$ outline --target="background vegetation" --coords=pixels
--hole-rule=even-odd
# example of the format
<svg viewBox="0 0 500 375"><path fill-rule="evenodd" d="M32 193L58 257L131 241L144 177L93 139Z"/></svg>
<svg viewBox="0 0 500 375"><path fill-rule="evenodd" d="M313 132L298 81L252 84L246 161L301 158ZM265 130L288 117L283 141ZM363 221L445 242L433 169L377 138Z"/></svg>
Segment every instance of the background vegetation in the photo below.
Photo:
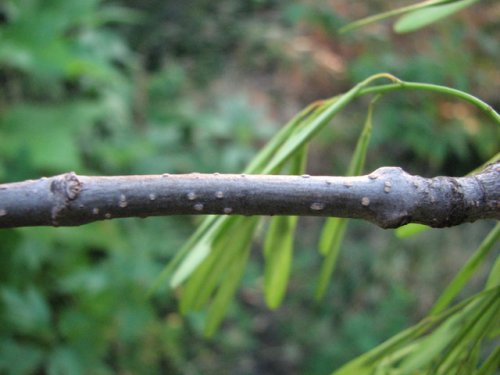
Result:
<svg viewBox="0 0 500 375"><path fill-rule="evenodd" d="M384 1L358 5L348 1L191 1L7 0L0 4L0 178L3 183L70 171L98 175L205 172L238 172L283 123L310 102L343 92L373 73L388 71L408 81L432 82L466 90L498 108L498 24L493 16L499 5L486 1L428 29L407 35L395 35L384 22L340 37L336 30L354 19L385 9ZM76 228L30 228L0 231L0 372L11 374L158 374L215 374L237 372L241 374L325 374L421 318L493 224L489 222L441 231L435 230L405 241L363 222L352 222L327 298L319 304L312 297L320 260L316 253L320 219L301 218L292 280L283 307L270 313L262 297L262 239L257 238L250 267L224 326L212 340L202 338L202 314L179 315L173 292L166 290L150 301L144 296L166 262L174 255L200 219L184 217L114 220ZM417 94L387 95L375 110L373 135L366 171L384 165L401 165L413 173L459 175L469 172L499 149L498 130L471 107L443 97ZM352 106L312 145L307 171L311 174L343 174L366 112ZM484 283L485 271L468 292Z"/></svg>

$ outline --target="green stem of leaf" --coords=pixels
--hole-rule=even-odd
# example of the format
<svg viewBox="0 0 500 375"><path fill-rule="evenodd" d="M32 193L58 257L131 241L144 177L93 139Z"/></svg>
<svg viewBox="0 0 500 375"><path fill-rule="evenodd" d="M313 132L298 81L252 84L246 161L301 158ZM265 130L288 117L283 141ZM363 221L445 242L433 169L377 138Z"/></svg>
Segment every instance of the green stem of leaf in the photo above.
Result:
<svg viewBox="0 0 500 375"><path fill-rule="evenodd" d="M368 94L381 93L385 93L393 91L404 90L410 89L411 90L423 90L452 96L465 101L475 106L481 110L493 120L496 124L500 125L500 115L487 103L474 96L462 91L448 87L439 85L415 82L402 82L398 83L388 84L369 87L361 89L356 96L360 96Z"/></svg>

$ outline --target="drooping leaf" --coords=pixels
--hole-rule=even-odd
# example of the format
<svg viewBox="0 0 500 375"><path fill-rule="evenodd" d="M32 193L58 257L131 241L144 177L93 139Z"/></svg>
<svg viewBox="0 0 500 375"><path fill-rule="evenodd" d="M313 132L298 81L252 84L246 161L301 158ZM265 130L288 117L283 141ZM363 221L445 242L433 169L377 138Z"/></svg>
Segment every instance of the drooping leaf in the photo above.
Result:
<svg viewBox="0 0 500 375"><path fill-rule="evenodd" d="M262 173L269 173L280 166L291 157L290 156L303 146L332 120L334 116L356 97L359 92L364 88L368 86L374 81L381 78L385 78L393 80L397 78L385 73L372 76L358 84L341 96L335 98L322 107L318 114L309 123L294 134L294 136L289 138L285 144L278 150L276 154L269 162L264 169Z"/></svg>
<svg viewBox="0 0 500 375"><path fill-rule="evenodd" d="M341 33L349 31L376 22L392 17L421 9L424 9L431 6L451 2L458 0L427 0L419 3L410 5L395 9L392 9L386 12L381 13L377 14L358 20L354 22L350 23L339 30Z"/></svg>
<svg viewBox="0 0 500 375"><path fill-rule="evenodd" d="M211 253L200 266L196 269L188 280L183 291L180 303L180 309L182 313L186 313L191 310L199 310L205 305L219 284L229 266L237 257L241 256L241 252L246 250L240 246L245 243L246 239L252 237L255 225L252 220L244 217L234 217L228 224L223 235L215 239Z"/></svg>
<svg viewBox="0 0 500 375"><path fill-rule="evenodd" d="M150 294L154 293L162 283L168 280L171 287L172 287L172 277L175 273L181 263L197 242L202 240L205 236L209 236L209 230L212 225L219 225L223 220L228 218L213 216L214 215L206 217L200 225L187 241L184 244L174 257L164 268L149 291ZM179 283L183 281L182 278Z"/></svg>
<svg viewBox="0 0 500 375"><path fill-rule="evenodd" d="M279 306L285 294L286 288L288 281L292 259L294 233L298 217L293 217L284 216L272 218L264 245L265 262L264 283L265 301L269 308L274 309Z"/></svg>
<svg viewBox="0 0 500 375"><path fill-rule="evenodd" d="M264 148L263 152L257 158L258 162L252 163L246 172L253 173L275 173L292 157L322 128L327 125L334 116L357 95L360 90L380 78L387 78L394 80L395 78L387 74L379 74L368 78L343 95L326 102L318 107L312 107L312 113L302 111L295 121L290 122L289 128L268 147ZM186 246L181 250L182 256L173 260L178 264L177 269L171 279L171 286L178 286L194 272L210 254L213 249L213 241L215 237L222 234L224 223L229 219L223 218L219 220L213 219L207 219L201 230L194 234L195 239L190 240ZM167 272L163 272L164 277ZM186 306L191 304L186 302Z"/></svg>
<svg viewBox="0 0 500 375"><path fill-rule="evenodd" d="M191 275L191 274L210 253L213 239L214 230L211 231L212 236L208 235L202 239L191 248L189 253L178 268L172 277L170 284L172 288L179 286L185 279Z"/></svg>
<svg viewBox="0 0 500 375"><path fill-rule="evenodd" d="M227 280L225 280L217 292L209 309L207 319L205 325L204 333L207 337L211 337L215 332L221 323L224 317L238 286L245 268L248 254L248 250L244 255L235 260L230 269L230 271L227 276Z"/></svg>
<svg viewBox="0 0 500 375"><path fill-rule="evenodd" d="M331 218L326 221L321 234L319 248L320 254L326 256L321 269L317 287L315 292L315 296L318 300L324 295L335 266L347 226L348 220L343 218ZM359 137L346 174L349 176L360 175L363 170L367 151L372 131L372 118L373 106L378 98L378 96L370 103L364 126Z"/></svg>
<svg viewBox="0 0 500 375"><path fill-rule="evenodd" d="M302 147L321 129L329 123L331 119L357 95L361 89L370 85L373 81L382 78L398 80L389 74L381 73L370 77L355 86L342 96L336 97L320 105L311 105L290 121L280 133L258 154L256 158L244 172L260 174L277 173L284 163L288 160ZM228 218L224 217L208 217L183 247L171 263L162 272L157 283L153 286L153 290L176 269L170 282L171 287L179 286L201 263L210 253L213 237L217 235Z"/></svg>
<svg viewBox="0 0 500 375"><path fill-rule="evenodd" d="M318 300L324 296L330 281L340 250L340 246L344 237L347 228L348 220L343 218L332 218L327 220L327 222L323 228L320 240L320 253L326 253L326 256L322 264L315 293L315 298Z"/></svg>
<svg viewBox="0 0 500 375"><path fill-rule="evenodd" d="M425 320L397 334L381 344L344 365L339 369L335 371L332 375L338 375L373 374L375 369L378 370L380 365L389 369L393 361L388 361L384 364L381 363L387 358L393 358L400 361L401 355L405 356L412 352L415 345L413 342L426 331L434 326L434 322L429 320Z"/></svg>
<svg viewBox="0 0 500 375"><path fill-rule="evenodd" d="M495 305L495 302L498 306L498 295L493 294L472 303L462 310L454 314L449 318L435 330L420 341L418 345L412 353L401 363L402 374L411 374L418 370L423 371L434 361L439 363L439 367L445 364L446 360L454 350L470 350L470 343L478 339L484 338L484 329L487 325L481 326L481 321L488 323L490 322L492 312L497 313L498 309ZM475 331L478 326L479 330Z"/></svg>
<svg viewBox="0 0 500 375"><path fill-rule="evenodd" d="M298 218L299 217L279 216L271 219L269 227L264 243L264 256L265 260L264 285L265 300L269 308L274 309L278 307L284 297L289 277L292 260L294 234ZM290 171L291 174L296 175L302 174L305 168L307 157L307 147L304 147L302 151L297 154L293 161Z"/></svg>
<svg viewBox="0 0 500 375"><path fill-rule="evenodd" d="M427 317L414 326L399 333L373 349L349 362L336 371L331 375L338 375L392 373L396 368L399 374L414 374L410 371L425 365L434 359L441 358L442 352L437 352L425 351L426 345L443 348L454 338L449 336L455 331L455 339L465 332L460 330L467 329L466 321L470 322L479 317L489 308L496 308L490 304L499 300L500 286L479 293L444 311L437 315ZM438 333L439 337L430 337Z"/></svg>
<svg viewBox="0 0 500 375"><path fill-rule="evenodd" d="M500 300L498 295L491 297L485 301L484 305L480 306L475 306L475 311L471 311L466 318L466 321L457 333L455 338L442 354L439 359L438 372L447 373L457 372L460 370L469 368L468 373L472 373L473 369L477 368L477 358L473 355L480 351L483 341L492 330L494 326L498 321L500 308Z"/></svg>
<svg viewBox="0 0 500 375"><path fill-rule="evenodd" d="M469 6L478 1L479 0L462 0L460 1L455 1L432 6L410 12L401 17L394 25L394 30L398 33L405 33L414 31L424 27L461 10Z"/></svg>
<svg viewBox="0 0 500 375"><path fill-rule="evenodd" d="M181 284L201 263L211 252L214 241L227 233L227 228L231 227L233 223L238 218L234 217L223 217L209 216L192 237L198 240L189 239L180 251L183 258L174 258L173 262L177 268L171 279L170 286L175 287ZM174 268L169 267L164 272L164 277L168 277L168 272Z"/></svg>
<svg viewBox="0 0 500 375"><path fill-rule="evenodd" d="M440 312L449 305L452 301L460 292L474 274L478 268L484 261L488 255L500 238L500 225L498 222L496 225L461 269L456 275L452 281L438 299L431 311L431 314L436 314Z"/></svg>
<svg viewBox="0 0 500 375"><path fill-rule="evenodd" d="M309 105L287 123L264 147L255 157L250 163L244 172L251 174L262 174L264 169L267 164L278 150L298 129L303 127L312 120L327 107L328 103L321 102L319 103L316 102ZM334 97L329 101L333 102L338 98Z"/></svg>
<svg viewBox="0 0 500 375"><path fill-rule="evenodd" d="M500 256L498 256L490 272L490 274L487 281L485 289L489 289L495 287L500 286Z"/></svg>
<svg viewBox="0 0 500 375"><path fill-rule="evenodd" d="M394 80L395 78L387 74L380 74L368 78L343 95L326 102L318 107L311 105L311 110L303 111L296 119L291 121L284 131L276 138L258 155L257 160L246 169L246 173L275 173L281 169L287 160L295 156L318 131L329 123L332 118L346 105L355 98L360 90L380 78L387 78ZM169 266L162 272L161 279L169 277L174 268L175 270L169 284L173 287L178 286L195 273L212 252L215 238L228 234L226 229L229 218L214 218L210 217L205 220L201 227L181 250L179 255L173 260L174 266ZM216 294L215 300L224 302L213 302L212 306L224 306L224 308L211 307L211 323L207 323L207 327L213 327L219 324L219 320L225 311L227 301L221 295L226 296L232 293L222 291L231 290L232 282L223 281ZM281 292L273 294L272 301L273 305L281 300L286 283L285 278L274 279L273 283L279 283ZM182 304L184 313L190 307L194 307L195 286L189 288L190 292ZM192 285L201 286L205 280L201 275L205 275L210 266L206 266L195 279ZM288 278L288 272L280 274ZM216 264L217 260L213 259L211 264Z"/></svg>
<svg viewBox="0 0 500 375"><path fill-rule="evenodd" d="M399 238L406 238L417 234L427 230L429 227L425 225L413 223L410 223L395 229L394 234Z"/></svg>
<svg viewBox="0 0 500 375"><path fill-rule="evenodd" d="M220 232L231 218L218 216L208 216L202 223L179 251L171 262L165 267L152 287L150 293L154 292L166 279L171 278L170 283L171 287L176 287L186 279L210 252L210 248L206 251L206 245L212 241L211 237ZM279 148L304 121L314 112L318 110L318 104L313 104L308 106L283 127L257 155L245 170L245 173L254 174L261 174L266 165ZM199 243L205 243L202 247L203 251L199 251L195 262L191 257L190 266L182 266L186 261L187 257ZM182 273L178 271L183 267Z"/></svg>
<svg viewBox="0 0 500 375"><path fill-rule="evenodd" d="M246 231L246 237L241 239L238 250L234 250L239 254L228 267L225 277L215 295L209 308L204 332L206 336L212 336L222 321L243 275L250 252L250 247L255 227L260 219L258 218L247 218L252 227Z"/></svg>
<svg viewBox="0 0 500 375"><path fill-rule="evenodd" d="M484 363L478 371L476 375L491 375L495 374L500 366L500 346L497 346L492 352Z"/></svg>
<svg viewBox="0 0 500 375"><path fill-rule="evenodd" d="M197 310L201 309L207 300L216 288L226 269L235 255L239 255L224 246L213 246L211 253L190 276L186 282L183 288L179 306L180 312L185 314L192 310Z"/></svg>
<svg viewBox="0 0 500 375"><path fill-rule="evenodd" d="M364 126L359 137L351 160L346 175L351 176L359 175L362 173L364 166L369 142L370 142L372 131L372 121L373 109L374 105L380 96L376 96L371 102L368 108L367 116L365 122Z"/></svg>

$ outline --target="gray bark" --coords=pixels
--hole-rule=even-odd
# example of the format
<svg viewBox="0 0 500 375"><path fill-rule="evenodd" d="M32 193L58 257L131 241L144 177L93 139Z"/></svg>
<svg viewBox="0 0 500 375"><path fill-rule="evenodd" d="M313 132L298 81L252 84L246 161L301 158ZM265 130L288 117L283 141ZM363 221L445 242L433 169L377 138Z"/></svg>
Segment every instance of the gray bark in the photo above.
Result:
<svg viewBox="0 0 500 375"><path fill-rule="evenodd" d="M445 177L426 178L408 174L398 167L383 167L366 176L350 177L310 176L241 175L205 174L124 176L104 177L79 176L72 172L52 177L0 185L0 228L31 226L76 226L103 219L173 215L275 215L330 216L362 219L367 220L383 228L394 228L412 222L437 227L451 226L480 219L500 219L500 162L488 166L478 174L461 178Z"/></svg>

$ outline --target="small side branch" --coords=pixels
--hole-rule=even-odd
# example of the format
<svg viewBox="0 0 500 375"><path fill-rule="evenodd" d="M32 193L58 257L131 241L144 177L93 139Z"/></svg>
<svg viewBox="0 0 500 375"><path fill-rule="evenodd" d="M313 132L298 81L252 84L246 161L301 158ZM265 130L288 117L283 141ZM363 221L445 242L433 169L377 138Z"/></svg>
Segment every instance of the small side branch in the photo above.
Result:
<svg viewBox="0 0 500 375"><path fill-rule="evenodd" d="M73 172L48 178L0 185L0 228L31 226L76 226L103 219L175 215L274 215L329 216L364 219L384 228L394 228L411 222L424 224L434 227L446 227L483 219L500 219L500 163L493 163L476 175L458 178L448 177L425 178L409 174L397 167L383 167L366 176L350 177L310 176L241 175L205 174L125 176L102 177L78 176Z"/></svg>

